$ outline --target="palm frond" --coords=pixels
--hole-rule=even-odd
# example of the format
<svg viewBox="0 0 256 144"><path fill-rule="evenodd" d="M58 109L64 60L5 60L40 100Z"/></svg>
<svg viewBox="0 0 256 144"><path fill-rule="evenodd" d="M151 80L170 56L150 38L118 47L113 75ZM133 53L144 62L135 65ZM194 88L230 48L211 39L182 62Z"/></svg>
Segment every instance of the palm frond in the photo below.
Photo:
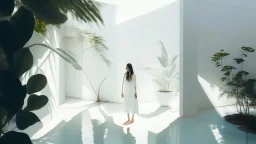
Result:
<svg viewBox="0 0 256 144"><path fill-rule="evenodd" d="M59 6L52 2L55 0L21 0L22 5L23 5L27 8L31 10L35 16L39 18L49 24L61 24L67 21L67 16L60 11Z"/></svg>
<svg viewBox="0 0 256 144"><path fill-rule="evenodd" d="M98 8L99 4L91 0L21 0L22 4L31 10L32 10L35 15L39 18L45 21L49 24L61 24L67 21L67 14L70 13L76 18L85 22L94 22L96 23L101 22L103 25L103 20L100 14L100 12Z"/></svg>
<svg viewBox="0 0 256 144"><path fill-rule="evenodd" d="M101 22L103 25L103 20L100 14L100 12L98 8L100 5L97 3L91 0L50 0L53 2L54 6L58 7L59 9L65 13L67 13L69 12L76 17L76 18L81 20L85 22L97 22L95 23Z"/></svg>

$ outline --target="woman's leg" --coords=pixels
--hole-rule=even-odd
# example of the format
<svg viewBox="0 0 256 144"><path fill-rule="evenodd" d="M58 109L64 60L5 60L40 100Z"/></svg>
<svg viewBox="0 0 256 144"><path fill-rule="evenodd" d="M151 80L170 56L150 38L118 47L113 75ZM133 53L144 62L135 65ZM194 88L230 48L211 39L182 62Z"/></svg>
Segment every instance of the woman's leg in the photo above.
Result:
<svg viewBox="0 0 256 144"><path fill-rule="evenodd" d="M130 115L131 114L127 113L128 119L129 122L130 120Z"/></svg>
<svg viewBox="0 0 256 144"><path fill-rule="evenodd" d="M132 114L132 121L131 119L130 124L134 123L134 114Z"/></svg>
<svg viewBox="0 0 256 144"><path fill-rule="evenodd" d="M127 113L128 120L122 125L124 125L128 124L130 121L130 115L131 114Z"/></svg>

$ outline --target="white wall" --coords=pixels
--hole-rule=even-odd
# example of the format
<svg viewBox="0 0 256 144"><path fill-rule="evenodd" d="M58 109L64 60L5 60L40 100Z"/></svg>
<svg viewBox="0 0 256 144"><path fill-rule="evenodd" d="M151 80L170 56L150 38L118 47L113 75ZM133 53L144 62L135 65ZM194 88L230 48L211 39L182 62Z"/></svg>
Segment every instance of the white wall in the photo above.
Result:
<svg viewBox="0 0 256 144"><path fill-rule="evenodd" d="M164 43L169 54L177 53L179 50L179 10L179 6L177 1L172 3L158 9L156 9L147 13L121 23L117 25L116 46L116 61L117 67L116 71L117 81L117 89L116 94L113 98L119 101L122 100L120 96L122 81L123 74L125 73L125 68L127 63L132 63L137 77L137 82L139 101L142 102L150 102L155 101L156 90L158 92L158 88L152 81L153 77L142 71L139 69L143 69L146 66L155 64L160 65L157 57L161 55L161 50L157 44L160 39Z"/></svg>
<svg viewBox="0 0 256 144"><path fill-rule="evenodd" d="M155 95L158 88L152 81L153 77L146 73L139 70L149 65L159 64L157 57L161 55L161 50L157 44L159 40L163 41L169 54L177 53L179 50L179 6L177 0L166 0L159 3L155 1L149 3L146 1L140 3L129 1L123 1L118 4L119 7L107 4L102 4L101 12L106 26L98 28L93 25L83 24L74 20L68 22L82 29L90 29L95 32L104 37L109 48L107 55L109 57L113 60L113 64L109 70L109 75L102 87L100 94L100 100L120 103L122 102L121 93L122 80L126 65L129 62L134 65L137 80L139 99L140 102L150 102L155 100ZM83 72L74 70L71 66L66 65L66 96L74 98L81 98L87 100L96 100L96 97L88 81ZM98 56L96 52L92 50L89 50L84 53L84 61L83 66L95 89L97 90L101 81L107 73L107 67ZM74 38L75 35L71 34L72 38L68 37L63 40L62 44L66 49L71 51L80 56L82 42L82 48L88 47L88 41L83 41L78 38ZM135 12L129 13L126 9L133 9L132 5L140 5L141 9L136 9L140 14L135 16ZM114 16L123 17L122 22ZM71 30L67 30L66 34L72 33Z"/></svg>
<svg viewBox="0 0 256 144"><path fill-rule="evenodd" d="M98 54L95 49L89 49L84 52L83 57L83 62L82 66L89 78L92 83L94 89L97 93L100 84L107 74L108 76L101 88L100 97L102 101L110 101L113 99L112 96L115 95L116 85L115 81L116 77L115 72L115 58L116 54L115 45L116 40L115 37L116 30L115 23L115 17L116 7L112 5L108 4L101 3L101 9L102 16L104 20L104 26L97 26L92 24L90 25L74 20L71 16L68 25L73 25L79 28L89 30L96 33L104 38L105 42L109 49L109 50L106 54L106 56L112 59L113 63L109 69L105 63L103 61ZM81 99L94 101L96 100L96 96L88 80L83 71L78 71L68 64L66 64L66 96L68 97L77 98ZM81 54L84 49L91 47L87 39L82 39L71 33L72 33L72 28L66 31L65 36L62 42L63 47L67 50L71 51L78 56L78 60L80 60ZM108 75L108 70L110 71Z"/></svg>
<svg viewBox="0 0 256 144"><path fill-rule="evenodd" d="M211 60L212 55L222 49L230 53L232 56L230 60L241 54L240 48L243 46L248 46L256 48L256 44L255 40L256 35L255 31L256 25L256 15L254 11L256 2L252 0L245 1L239 0L228 0L224 1L218 0L183 0L186 5L183 10L184 14L184 29L183 35L189 38L183 41L184 49L193 48L194 51L198 51L198 54L192 53L186 57L196 57L198 64L194 63L195 58L191 58L191 69L198 66L198 80L200 83L199 88L197 85L194 89L195 93L187 101L198 101L194 103L198 109L223 106L227 105L234 104L234 100L227 100L226 97L219 99L220 90L218 89L225 85L218 80L223 76L219 69L215 68L214 64ZM256 65L253 60L256 55L255 53L250 55L246 62L245 70L250 72L252 77L256 77L255 67ZM186 89L184 86L184 91L189 92L190 88ZM198 83L193 80L196 85ZM185 57L183 57L185 62Z"/></svg>
<svg viewBox="0 0 256 144"><path fill-rule="evenodd" d="M200 77L209 83L218 87L223 87L223 83L221 83L219 79L221 78L222 74L219 69L215 68L214 64L211 60L211 56L216 52L223 49L231 54L230 60L236 57L241 55L241 46L248 46L256 48L256 43L254 39L256 38L256 15L252 7L254 4L254 10L256 2L250 0L245 2L241 0L231 1L227 2L217 1L208 0L208 1L199 2L198 9L202 11L203 10L207 9L207 13L200 13L199 18L200 18L200 22L198 26L200 27L199 44L199 57L198 61L199 67L198 72ZM228 101L224 98L219 100L218 93L219 95L218 88L208 89L204 84L202 86L210 100L214 106L221 106L225 105L234 104L234 100L228 100ZM250 72L252 77L256 77L255 67L256 65L253 59L256 55L256 53L250 55L246 62L244 69ZM199 106L201 108L205 108L210 106L208 99L203 99ZM215 95L210 94L215 92Z"/></svg>
<svg viewBox="0 0 256 144"><path fill-rule="evenodd" d="M196 14L198 14L193 11L196 9L196 5L194 5L193 1L187 0L180 0L180 18L181 22L180 41L181 46L180 47L180 115L182 116L186 116L193 115L197 113L198 91L199 87L200 88L199 84L197 80L197 66L198 68L197 59L197 53L198 55L197 46L197 30L196 23L195 23L197 19Z"/></svg>

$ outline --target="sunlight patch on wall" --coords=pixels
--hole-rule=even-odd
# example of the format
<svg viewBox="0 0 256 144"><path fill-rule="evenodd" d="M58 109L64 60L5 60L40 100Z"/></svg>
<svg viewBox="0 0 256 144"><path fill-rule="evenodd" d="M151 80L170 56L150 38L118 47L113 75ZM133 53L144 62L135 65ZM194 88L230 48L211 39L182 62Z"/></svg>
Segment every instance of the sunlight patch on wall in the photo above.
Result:
<svg viewBox="0 0 256 144"><path fill-rule="evenodd" d="M222 96L220 96L223 91L221 88L215 85L211 84L203 78L202 77L198 75L198 80L203 89L205 93L208 97L214 108L215 107L219 107L224 106L231 105L235 104L235 99L227 98L227 96L226 95Z"/></svg>

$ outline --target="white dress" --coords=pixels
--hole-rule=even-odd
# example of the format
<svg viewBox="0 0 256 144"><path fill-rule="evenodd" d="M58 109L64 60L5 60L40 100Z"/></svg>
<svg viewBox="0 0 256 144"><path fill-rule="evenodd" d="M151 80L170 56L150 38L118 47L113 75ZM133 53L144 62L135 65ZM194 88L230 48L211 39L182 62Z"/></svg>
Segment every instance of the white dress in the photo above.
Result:
<svg viewBox="0 0 256 144"><path fill-rule="evenodd" d="M129 113L138 114L138 104L137 99L134 98L135 91L136 85L136 78L135 74L132 75L132 79L131 81L127 81L126 79L126 75L125 73L123 81L124 83L124 104L125 108L124 109L125 113Z"/></svg>

